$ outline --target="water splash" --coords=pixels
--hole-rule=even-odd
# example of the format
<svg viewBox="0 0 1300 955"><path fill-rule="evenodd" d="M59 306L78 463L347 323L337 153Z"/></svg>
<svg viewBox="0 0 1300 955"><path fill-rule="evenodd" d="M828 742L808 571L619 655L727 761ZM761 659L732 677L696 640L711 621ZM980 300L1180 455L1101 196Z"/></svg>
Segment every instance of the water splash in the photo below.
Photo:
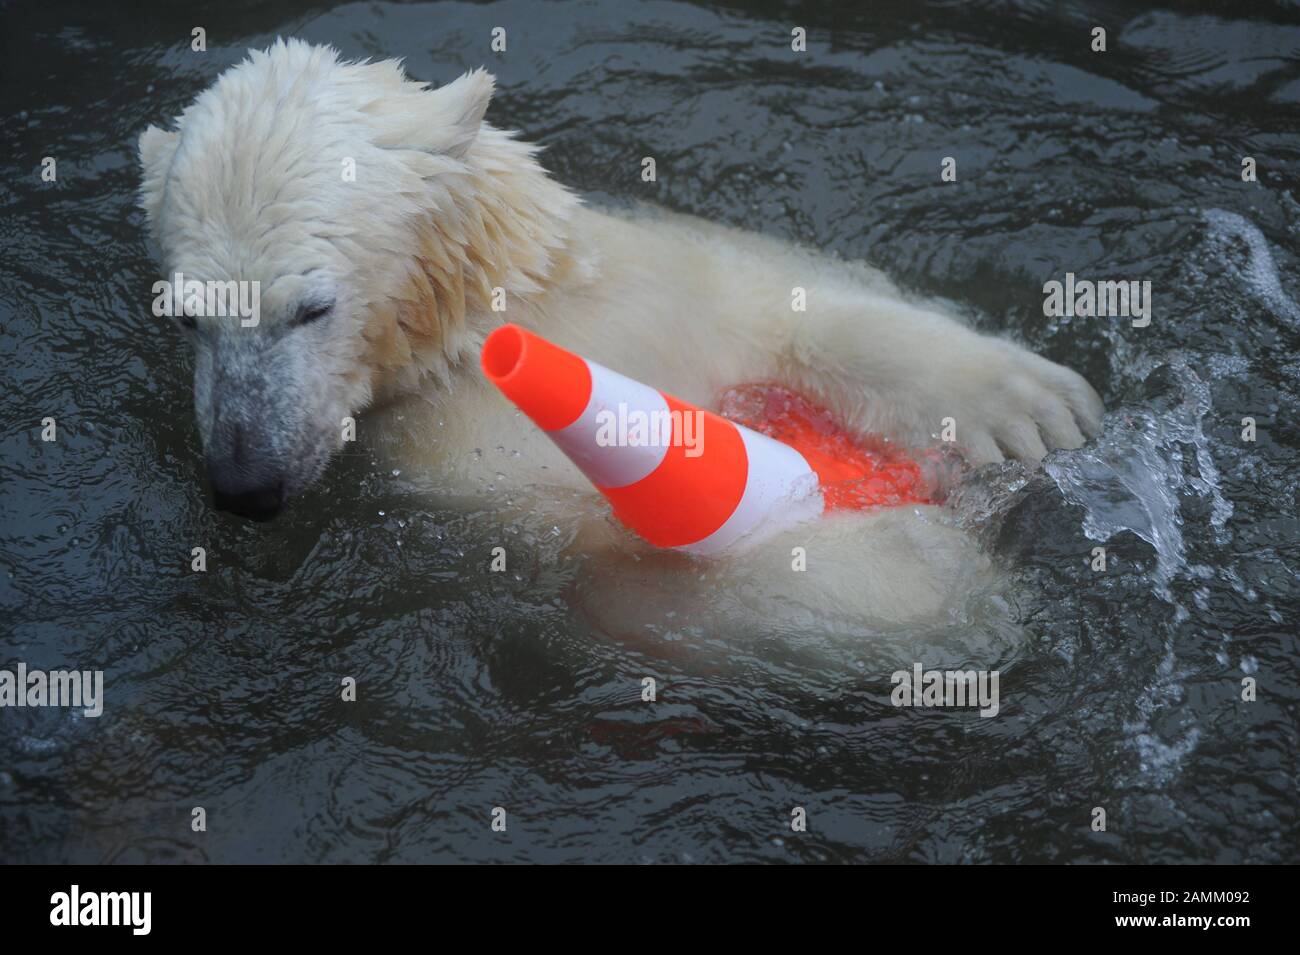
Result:
<svg viewBox="0 0 1300 955"><path fill-rule="evenodd" d="M1213 460L1202 423L1212 404L1209 387L1180 355L1169 363L1176 389L1166 407L1128 407L1107 416L1104 434L1083 449L1054 456L1044 467L1066 500L1084 509L1083 531L1089 539L1103 543L1122 531L1130 531L1150 544L1157 554L1153 585L1154 593L1177 607L1180 620L1187 612L1175 601L1169 586L1180 572L1204 578L1207 569L1187 565L1181 508L1182 499L1189 494L1209 501L1210 523L1218 543L1226 542L1226 525L1234 509L1221 490L1219 472Z"/></svg>
<svg viewBox="0 0 1300 955"><path fill-rule="evenodd" d="M1066 500L1084 509L1083 530L1088 539L1104 542L1123 531L1131 531L1156 549L1156 564L1152 578L1153 592L1174 607L1173 624L1188 619L1189 612L1175 599L1170 585L1179 574L1202 582L1213 575L1211 568L1188 564L1182 507L1188 497L1208 503L1209 530L1220 547L1228 541L1227 525L1234 509L1222 492L1220 475L1211 455L1203 422L1212 405L1210 387L1180 355L1163 368L1172 387L1142 407L1126 407L1107 416L1103 435L1087 447L1055 457L1044 466ZM1122 723L1139 760L1139 776L1130 784L1166 786L1178 775L1184 758L1196 748L1202 733L1198 727L1179 718L1181 733L1169 727L1158 732L1153 724L1156 713L1181 704L1185 695L1183 680L1192 673L1178 662L1172 625L1164 634L1162 658L1151 680L1133 702L1133 715Z"/></svg>

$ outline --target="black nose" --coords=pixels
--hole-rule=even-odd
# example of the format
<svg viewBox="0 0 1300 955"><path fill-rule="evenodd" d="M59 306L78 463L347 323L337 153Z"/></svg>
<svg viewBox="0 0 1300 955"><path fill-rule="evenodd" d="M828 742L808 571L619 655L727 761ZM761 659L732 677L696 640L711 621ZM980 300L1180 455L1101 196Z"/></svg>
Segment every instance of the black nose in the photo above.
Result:
<svg viewBox="0 0 1300 955"><path fill-rule="evenodd" d="M256 521L269 521L279 513L284 503L283 482L279 478L256 474L236 465L225 463L209 462L208 470L215 509L228 512Z"/></svg>

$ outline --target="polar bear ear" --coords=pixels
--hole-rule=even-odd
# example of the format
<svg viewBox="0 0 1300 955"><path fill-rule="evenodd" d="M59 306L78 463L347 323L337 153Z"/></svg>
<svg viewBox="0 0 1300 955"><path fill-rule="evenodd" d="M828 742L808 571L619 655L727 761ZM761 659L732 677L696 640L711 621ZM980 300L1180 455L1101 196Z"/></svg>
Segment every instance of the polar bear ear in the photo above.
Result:
<svg viewBox="0 0 1300 955"><path fill-rule="evenodd" d="M436 150L457 160L463 160L477 136L491 98L495 82L494 77L482 68L468 72L445 86L422 94L427 106L423 117L427 131L433 141L428 144Z"/></svg>
<svg viewBox="0 0 1300 955"><path fill-rule="evenodd" d="M381 126L376 142L383 147L418 150L460 161L469 152L487 111L494 80L486 70L472 70L460 78L434 90L426 90L424 84L402 81L402 74L395 73L404 85L402 95L385 97L369 106L368 112L380 120ZM381 69L391 65L392 60L368 68Z"/></svg>
<svg viewBox="0 0 1300 955"><path fill-rule="evenodd" d="M156 241L158 237L158 217L162 201L165 183L179 140L179 133L150 126L139 137L139 154L143 173L140 197L141 205L147 216L149 227Z"/></svg>
<svg viewBox="0 0 1300 955"><path fill-rule="evenodd" d="M477 137L493 91L494 77L482 69L473 70L441 88L430 90L423 84L407 78L398 60L387 60L379 63L354 65L352 76L365 91L364 113L375 123L375 144L381 148L413 150L463 160Z"/></svg>

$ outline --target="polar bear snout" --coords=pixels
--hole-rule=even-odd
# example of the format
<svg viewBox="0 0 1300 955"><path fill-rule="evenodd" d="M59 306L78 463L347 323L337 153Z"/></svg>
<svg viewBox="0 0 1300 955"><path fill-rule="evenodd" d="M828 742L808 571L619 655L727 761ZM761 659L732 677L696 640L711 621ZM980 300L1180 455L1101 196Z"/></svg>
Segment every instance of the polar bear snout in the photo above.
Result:
<svg viewBox="0 0 1300 955"><path fill-rule="evenodd" d="M206 457L206 466L215 509L258 521L267 521L275 517L283 507L287 496L284 474L271 457L257 451L255 442L247 440L242 425L236 424L229 428L221 428L223 440L215 443L221 447L210 449Z"/></svg>
<svg viewBox="0 0 1300 955"><path fill-rule="evenodd" d="M214 508L256 521L269 521L278 515L284 503L284 483L273 478L265 479L249 475L225 462L208 462L209 480L212 488Z"/></svg>
<svg viewBox="0 0 1300 955"><path fill-rule="evenodd" d="M345 422L364 401L364 395L349 390L350 381L332 360L321 322L300 329L270 318L256 329L244 329L235 324L201 326L192 338L195 348L194 406L213 503L217 509L258 521L270 520L321 476L331 456L343 443L343 426L330 428L331 421Z"/></svg>
<svg viewBox="0 0 1300 955"><path fill-rule="evenodd" d="M293 498L316 481L324 470L331 454L326 433L312 427L289 425L282 419L273 417L264 421L248 418L222 419L219 413L206 432L204 460L214 508L256 521L268 521L277 516ZM204 415L200 413L200 428L204 429Z"/></svg>

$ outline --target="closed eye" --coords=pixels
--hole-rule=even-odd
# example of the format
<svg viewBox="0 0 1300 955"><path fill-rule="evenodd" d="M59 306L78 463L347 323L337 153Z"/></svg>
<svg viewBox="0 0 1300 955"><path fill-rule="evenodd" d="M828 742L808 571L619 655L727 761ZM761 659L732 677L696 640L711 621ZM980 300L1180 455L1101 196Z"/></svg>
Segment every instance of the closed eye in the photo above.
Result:
<svg viewBox="0 0 1300 955"><path fill-rule="evenodd" d="M305 304L300 307L293 321L294 326L305 325L320 320L329 314L335 303L331 302Z"/></svg>

